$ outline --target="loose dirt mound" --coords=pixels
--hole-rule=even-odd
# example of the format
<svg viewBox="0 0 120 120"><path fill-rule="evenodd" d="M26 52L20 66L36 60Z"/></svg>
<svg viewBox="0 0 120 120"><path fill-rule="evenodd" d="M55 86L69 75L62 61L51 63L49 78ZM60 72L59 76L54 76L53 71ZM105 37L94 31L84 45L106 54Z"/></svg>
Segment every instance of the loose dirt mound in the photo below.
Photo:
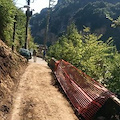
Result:
<svg viewBox="0 0 120 120"><path fill-rule="evenodd" d="M1 120L1 119L3 115L4 114L9 112L9 109L12 103L12 94L15 89L16 85L17 86L18 81L17 77L18 79L19 74L23 67L24 65L24 68L26 64L26 60L21 56L15 52L13 53L9 47L4 44L5 43L0 40L0 120Z"/></svg>

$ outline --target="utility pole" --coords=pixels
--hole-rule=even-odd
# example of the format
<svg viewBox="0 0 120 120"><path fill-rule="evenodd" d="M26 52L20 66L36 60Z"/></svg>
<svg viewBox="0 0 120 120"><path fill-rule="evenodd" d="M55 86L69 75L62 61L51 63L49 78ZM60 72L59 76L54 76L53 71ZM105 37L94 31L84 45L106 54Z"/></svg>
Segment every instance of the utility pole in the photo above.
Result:
<svg viewBox="0 0 120 120"><path fill-rule="evenodd" d="M16 31L16 27L18 12L17 14L18 10L20 10L22 8L26 8L30 7L26 5L26 6L21 7L16 11L14 19L13 31L12 44L12 50L14 53L15 47L14 43L15 41L15 37Z"/></svg>
<svg viewBox="0 0 120 120"><path fill-rule="evenodd" d="M55 0L49 0L49 6L47 15L46 26L45 32L44 45L45 51L46 49L46 45L48 37L49 24L50 16L51 9L55 6L54 5Z"/></svg>
<svg viewBox="0 0 120 120"><path fill-rule="evenodd" d="M28 7L26 13L26 26L25 39L25 46L24 44L25 49L28 49L28 29L29 19L31 15L30 7ZM27 5L30 6L30 0L27 0Z"/></svg>

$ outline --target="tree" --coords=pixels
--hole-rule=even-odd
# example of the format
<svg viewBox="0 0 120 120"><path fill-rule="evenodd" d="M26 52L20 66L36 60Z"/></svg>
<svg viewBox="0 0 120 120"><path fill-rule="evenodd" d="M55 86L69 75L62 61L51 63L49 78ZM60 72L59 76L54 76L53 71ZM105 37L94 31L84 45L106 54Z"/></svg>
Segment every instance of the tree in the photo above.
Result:
<svg viewBox="0 0 120 120"><path fill-rule="evenodd" d="M17 18L15 22L16 22L16 28L15 41L15 46L17 50L22 47L24 46L25 40L25 29L26 21L26 17L24 13L23 12L23 11L17 9L16 12L16 14Z"/></svg>
<svg viewBox="0 0 120 120"><path fill-rule="evenodd" d="M0 0L0 39L2 39L7 45L11 47L14 43L14 45L17 50L18 51L20 47L23 47L25 42L25 29L26 21L26 17L22 10L18 9L14 4L12 0ZM32 44L28 46L34 46L33 38L32 37L30 31L29 34L29 42L30 40L29 44ZM16 22L15 33L15 39L13 44L13 42L14 22Z"/></svg>
<svg viewBox="0 0 120 120"><path fill-rule="evenodd" d="M9 45L11 44L11 39L13 27L14 17L15 11L16 9L14 5L12 0L0 0L0 38Z"/></svg>
<svg viewBox="0 0 120 120"><path fill-rule="evenodd" d="M115 20L108 14L106 14L106 18L107 18L112 22L111 27L115 28L120 26L120 16Z"/></svg>
<svg viewBox="0 0 120 120"><path fill-rule="evenodd" d="M112 38L109 38L106 43L101 40L102 35L99 35L99 36L89 31L89 28L85 27L83 31L84 32L78 33L78 32L75 26L73 24L69 26L66 34L59 38L59 40L53 45L49 48L48 55L57 59L63 59L71 63L89 75L96 80L97 80L105 85L113 91L115 92L120 91L119 87L115 88L117 87L115 85L119 86L119 84L118 84L120 81L118 78L120 77L120 70L118 70L120 66L120 64L118 64L117 65L118 61L120 63L120 59L119 58L120 56L117 51L115 46L112 45ZM116 71L117 75L115 73Z"/></svg>

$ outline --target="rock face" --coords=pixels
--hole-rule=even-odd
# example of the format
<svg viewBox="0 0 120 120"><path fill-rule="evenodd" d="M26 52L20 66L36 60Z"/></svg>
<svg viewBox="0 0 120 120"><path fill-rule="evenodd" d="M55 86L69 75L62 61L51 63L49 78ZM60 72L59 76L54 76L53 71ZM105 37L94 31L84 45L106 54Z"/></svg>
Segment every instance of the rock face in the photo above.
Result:
<svg viewBox="0 0 120 120"><path fill-rule="evenodd" d="M13 53L11 49L7 46L0 40L0 119L2 120L1 116L3 115L1 114L8 113L11 105L12 104L13 92L15 89L19 81L20 72L23 68L24 67L26 66L26 59L25 59L17 53L15 52Z"/></svg>
<svg viewBox="0 0 120 120"><path fill-rule="evenodd" d="M112 36L114 38L115 42L115 44L119 46L120 45L119 38L119 29L113 29L110 27L111 23L106 17L105 14L108 13L115 19L119 16L120 10L119 11L120 4L118 0L75 0L58 0L58 3L54 8L50 15L49 26L48 36L47 45L49 45L55 42L59 36L63 35L65 32L67 28L67 26L73 22L75 23L78 29L78 31L81 31L82 30L84 25L90 27L92 32L94 32L98 34L103 34L103 39L104 41L108 39L108 38ZM37 14L33 16L30 22L32 33L33 37L35 38L35 42L39 44L44 44L45 32L47 17L47 9L43 9L40 14Z"/></svg>

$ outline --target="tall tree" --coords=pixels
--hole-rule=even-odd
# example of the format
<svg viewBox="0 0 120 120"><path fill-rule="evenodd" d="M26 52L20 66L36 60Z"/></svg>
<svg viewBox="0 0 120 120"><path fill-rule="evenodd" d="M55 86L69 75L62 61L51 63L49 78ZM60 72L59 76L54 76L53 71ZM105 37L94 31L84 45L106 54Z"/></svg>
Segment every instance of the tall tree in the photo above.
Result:
<svg viewBox="0 0 120 120"><path fill-rule="evenodd" d="M0 0L0 39L1 39L9 46L14 45L14 46L18 51L20 47L24 46L25 42L25 31L26 21L26 17L22 10L18 9L14 4L12 0ZM29 42L30 40L29 44L32 44L28 46L34 45L32 37L30 31L29 33ZM16 23L16 27L14 29L14 23ZM13 38L13 34L14 32L14 36ZM14 37L14 41L13 39Z"/></svg>
<svg viewBox="0 0 120 120"><path fill-rule="evenodd" d="M13 28L14 16L16 7L15 9L15 7L12 0L0 0L0 38L5 42L8 44L11 44L11 39Z"/></svg>

